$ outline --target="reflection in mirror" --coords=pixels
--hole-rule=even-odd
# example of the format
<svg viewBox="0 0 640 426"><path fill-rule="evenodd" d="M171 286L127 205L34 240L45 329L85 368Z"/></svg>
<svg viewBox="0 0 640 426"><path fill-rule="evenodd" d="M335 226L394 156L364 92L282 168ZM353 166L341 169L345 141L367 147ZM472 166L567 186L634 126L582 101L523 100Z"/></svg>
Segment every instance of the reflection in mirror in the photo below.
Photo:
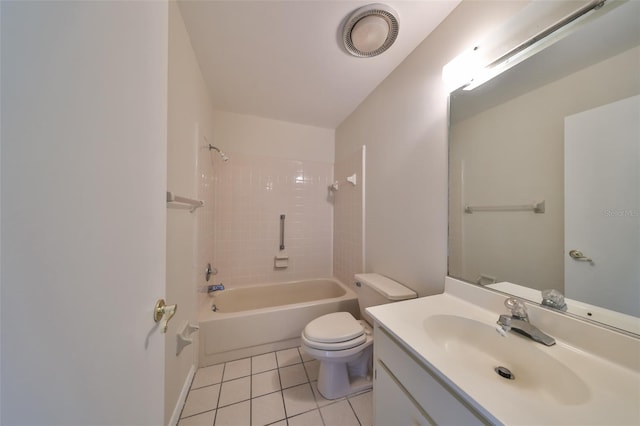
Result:
<svg viewBox="0 0 640 426"><path fill-rule="evenodd" d="M566 295L568 311L640 335L640 109L640 1L609 2L566 37L470 92L460 89L450 95L449 275L538 302L542 301L541 290L554 289Z"/></svg>

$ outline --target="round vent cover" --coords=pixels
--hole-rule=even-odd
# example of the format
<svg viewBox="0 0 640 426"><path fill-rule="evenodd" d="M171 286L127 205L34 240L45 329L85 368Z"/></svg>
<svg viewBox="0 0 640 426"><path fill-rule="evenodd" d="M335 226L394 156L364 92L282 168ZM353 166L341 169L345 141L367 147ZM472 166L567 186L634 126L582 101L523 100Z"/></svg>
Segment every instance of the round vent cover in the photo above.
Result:
<svg viewBox="0 0 640 426"><path fill-rule="evenodd" d="M348 18L343 29L343 40L346 50L351 54L357 57L371 57L376 56L384 52L393 44L397 37L399 29L399 25L397 15L395 11L389 7L383 4L370 4L354 11Z"/></svg>

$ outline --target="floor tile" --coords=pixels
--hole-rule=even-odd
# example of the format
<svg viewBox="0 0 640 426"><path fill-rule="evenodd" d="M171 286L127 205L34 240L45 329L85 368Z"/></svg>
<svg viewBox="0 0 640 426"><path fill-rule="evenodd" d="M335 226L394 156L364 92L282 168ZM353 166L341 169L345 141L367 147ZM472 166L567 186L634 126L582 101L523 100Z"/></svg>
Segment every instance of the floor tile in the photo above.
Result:
<svg viewBox="0 0 640 426"><path fill-rule="evenodd" d="M178 426L210 426L214 423L219 426L229 425L242 426L262 424L272 426L313 426L332 425L347 426L354 425L371 426L373 415L372 391L367 391L351 397L334 400L327 400L320 395L317 389L317 378L320 362L305 354L301 348L293 348L202 368L197 370L182 413Z"/></svg>
<svg viewBox="0 0 640 426"><path fill-rule="evenodd" d="M344 400L321 408L320 409L322 417L326 426L360 426L359 422L348 401Z"/></svg>
<svg viewBox="0 0 640 426"><path fill-rule="evenodd" d="M279 391L268 395L262 396L251 400L251 425L266 425L285 419L285 412L282 394Z"/></svg>
<svg viewBox="0 0 640 426"><path fill-rule="evenodd" d="M205 387L189 391L181 417L185 417L201 413L215 409L217 404L220 388L220 384Z"/></svg>
<svg viewBox="0 0 640 426"><path fill-rule="evenodd" d="M292 417L288 418L288 426L324 426L324 424L318 409Z"/></svg>
<svg viewBox="0 0 640 426"><path fill-rule="evenodd" d="M306 362L304 363L304 367L307 373L309 380L313 381L318 379L318 375L320 362L318 360L314 360L312 361Z"/></svg>
<svg viewBox="0 0 640 426"><path fill-rule="evenodd" d="M278 367L275 355L275 353L270 353L252 357L251 360L252 367L251 371L253 375L254 374L266 371L275 369Z"/></svg>
<svg viewBox="0 0 640 426"><path fill-rule="evenodd" d="M304 368L302 363L289 366L285 367L279 369L282 388L284 389L301 384L308 382L307 376Z"/></svg>
<svg viewBox="0 0 640 426"><path fill-rule="evenodd" d="M217 410L215 422L215 426L245 426L250 424L250 401L245 401L240 403L221 408Z"/></svg>
<svg viewBox="0 0 640 426"><path fill-rule="evenodd" d="M223 407L229 405L242 401L250 399L251 381L250 377L245 377L239 379L223 382L220 392L219 407Z"/></svg>
<svg viewBox="0 0 640 426"><path fill-rule="evenodd" d="M224 371L223 381L233 380L234 379L251 375L251 358L246 358L240 360L228 362L225 364Z"/></svg>
<svg viewBox="0 0 640 426"><path fill-rule="evenodd" d="M305 384L282 390L284 399L286 412L287 416L291 416L315 409L317 408L311 388L309 384Z"/></svg>
<svg viewBox="0 0 640 426"><path fill-rule="evenodd" d="M252 375L251 392L251 396L255 397L263 395L277 391L281 389L279 375L277 369L269 371Z"/></svg>
<svg viewBox="0 0 640 426"><path fill-rule="evenodd" d="M311 382L311 383L314 395L314 396L319 407L325 406L332 403L345 399L346 398L340 398L332 400L325 399L320 393L318 390L317 385L318 381L316 381Z"/></svg>
<svg viewBox="0 0 640 426"><path fill-rule="evenodd" d="M373 423L373 394L371 390L362 394L353 397L349 397L348 399L359 421L362 426L371 426Z"/></svg>
<svg viewBox="0 0 640 426"><path fill-rule="evenodd" d="M314 357L310 355L300 347L298 349L300 354L303 361L304 362L310 361L315 359Z"/></svg>
<svg viewBox="0 0 640 426"><path fill-rule="evenodd" d="M196 389L201 387L219 383L222 381L222 375L224 367L223 364L220 364L201 368L197 370L193 381L190 389Z"/></svg>
<svg viewBox="0 0 640 426"><path fill-rule="evenodd" d="M276 352L277 362L279 367L282 367L295 364L303 362L297 349L298 348L292 348L286 350L278 351Z"/></svg>
<svg viewBox="0 0 640 426"><path fill-rule="evenodd" d="M185 418L179 420L178 426L213 426L215 415L215 409L201 414Z"/></svg>

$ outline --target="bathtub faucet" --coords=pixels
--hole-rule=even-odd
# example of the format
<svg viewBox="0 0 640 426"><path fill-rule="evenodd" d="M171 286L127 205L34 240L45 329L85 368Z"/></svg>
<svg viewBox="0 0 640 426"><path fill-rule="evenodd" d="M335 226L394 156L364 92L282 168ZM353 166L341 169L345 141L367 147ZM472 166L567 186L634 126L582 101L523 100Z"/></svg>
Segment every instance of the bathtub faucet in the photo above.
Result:
<svg viewBox="0 0 640 426"><path fill-rule="evenodd" d="M221 283L217 285L211 285L207 286L207 292L208 294L218 291L224 290L224 285Z"/></svg>

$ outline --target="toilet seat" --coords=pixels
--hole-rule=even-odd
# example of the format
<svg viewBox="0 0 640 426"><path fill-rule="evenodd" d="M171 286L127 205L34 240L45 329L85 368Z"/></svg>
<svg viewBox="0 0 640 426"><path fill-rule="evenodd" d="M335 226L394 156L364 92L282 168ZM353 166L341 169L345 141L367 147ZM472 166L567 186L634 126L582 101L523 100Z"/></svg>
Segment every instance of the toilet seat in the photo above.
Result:
<svg viewBox="0 0 640 426"><path fill-rule="evenodd" d="M336 351L348 349L356 347L366 342L367 338L364 327L349 312L336 312L319 317L310 322L303 331L302 336L303 342L310 347L323 350Z"/></svg>

